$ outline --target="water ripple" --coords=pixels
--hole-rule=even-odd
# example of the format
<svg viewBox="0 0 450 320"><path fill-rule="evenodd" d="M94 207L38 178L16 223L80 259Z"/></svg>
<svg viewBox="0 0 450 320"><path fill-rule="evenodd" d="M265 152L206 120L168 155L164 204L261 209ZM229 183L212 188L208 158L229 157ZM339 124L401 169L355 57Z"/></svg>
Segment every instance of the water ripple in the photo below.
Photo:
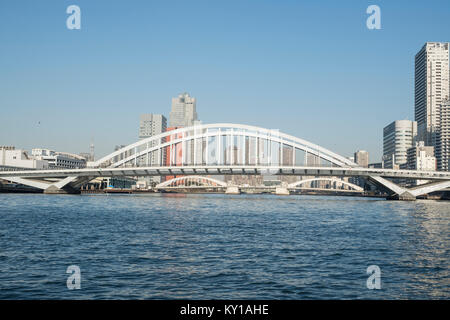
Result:
<svg viewBox="0 0 450 320"><path fill-rule="evenodd" d="M0 194L0 299L270 299L450 299L450 245L450 213L448 202L423 201L401 202L339 197L248 195L235 196L211 195L166 196L157 194L143 195L110 195L64 196ZM373 263L381 267L382 273L382 290L366 289L366 268ZM74 264L81 267L82 290L68 290L66 268Z"/></svg>

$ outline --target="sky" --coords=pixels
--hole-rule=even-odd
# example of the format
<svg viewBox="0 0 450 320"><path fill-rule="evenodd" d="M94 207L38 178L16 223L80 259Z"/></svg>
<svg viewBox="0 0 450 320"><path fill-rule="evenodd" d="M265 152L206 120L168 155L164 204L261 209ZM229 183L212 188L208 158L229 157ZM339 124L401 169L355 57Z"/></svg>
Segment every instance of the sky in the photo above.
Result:
<svg viewBox="0 0 450 320"><path fill-rule="evenodd" d="M450 41L450 0L413 1L345 0L341 1L261 0L184 1L28 0L1 0L0 5L0 145L11 145L28 150L38 146L73 153L88 152L92 140L97 158L113 151L115 145L132 143L138 140L139 114L156 113L169 116L172 98L185 91L197 98L197 112L203 123L227 122L253 125L273 129L302 138L345 156L351 156L357 150L369 150L370 162L380 162L382 153L382 128L394 120L407 119L414 120L414 56L427 41ZM374 4L381 8L381 30L370 30L366 27L367 7ZM81 10L81 30L69 30L66 26L68 5L78 5Z"/></svg>

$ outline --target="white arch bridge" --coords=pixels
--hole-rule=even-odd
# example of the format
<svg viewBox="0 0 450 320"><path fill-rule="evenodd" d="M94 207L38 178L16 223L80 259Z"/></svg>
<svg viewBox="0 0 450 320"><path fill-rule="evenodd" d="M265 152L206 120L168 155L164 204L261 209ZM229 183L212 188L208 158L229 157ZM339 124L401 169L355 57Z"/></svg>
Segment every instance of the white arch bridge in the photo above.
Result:
<svg viewBox="0 0 450 320"><path fill-rule="evenodd" d="M328 182L335 187L330 189L334 190L338 190L337 187L339 185L347 187L351 190L356 191L363 192L364 190L363 188L359 186L349 182L335 178L336 177L317 177L319 178L315 178L305 179L292 183L288 185L288 189L295 189L301 186L306 184L310 184L312 182L321 182L323 181Z"/></svg>
<svg viewBox="0 0 450 320"><path fill-rule="evenodd" d="M192 176L189 175L185 176L181 176L162 182L155 186L154 190L184 189L218 189L227 190L231 187L235 187L239 189L253 189L257 190L266 189L276 189L276 186L262 186L236 185L232 183L228 183L205 176ZM359 186L343 180L333 177L317 177L297 181L286 186L286 189L294 191L303 189L314 190L327 190L335 192L357 192L361 193L365 190ZM326 182L328 187L329 188L324 188L309 186L309 185L315 182Z"/></svg>
<svg viewBox="0 0 450 320"><path fill-rule="evenodd" d="M166 181L156 185L155 189L160 189L176 187L180 186L185 187L208 187L227 188L228 184L222 181L208 177L202 176L180 176L182 177L177 177Z"/></svg>
<svg viewBox="0 0 450 320"><path fill-rule="evenodd" d="M200 175L252 175L259 174L342 177L363 177L387 189L400 199L411 200L418 196L450 187L450 172L431 172L404 170L378 169L361 168L351 161L331 151L305 140L274 130L239 124L207 124L173 130L138 141L112 153L91 164L88 168L80 169L50 170L0 171L0 179L27 185L42 189L47 193L67 193L76 192L81 185L96 177L133 176ZM428 183L414 188L404 188L394 183L386 178L397 178L429 181Z"/></svg>

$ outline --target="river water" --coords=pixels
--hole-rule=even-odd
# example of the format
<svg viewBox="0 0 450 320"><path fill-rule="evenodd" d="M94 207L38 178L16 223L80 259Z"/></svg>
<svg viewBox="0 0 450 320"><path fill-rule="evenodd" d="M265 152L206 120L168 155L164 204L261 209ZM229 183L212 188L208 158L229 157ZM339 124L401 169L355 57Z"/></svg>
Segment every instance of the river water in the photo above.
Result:
<svg viewBox="0 0 450 320"><path fill-rule="evenodd" d="M425 201L405 202L349 197L197 194L183 195L158 194L124 195L78 195L0 194L0 299L278 299L450 299L450 202ZM71 264L80 267L81 290L68 290L66 282L70 274L65 271ZM376 264L381 270L381 289L367 289L367 268Z"/></svg>

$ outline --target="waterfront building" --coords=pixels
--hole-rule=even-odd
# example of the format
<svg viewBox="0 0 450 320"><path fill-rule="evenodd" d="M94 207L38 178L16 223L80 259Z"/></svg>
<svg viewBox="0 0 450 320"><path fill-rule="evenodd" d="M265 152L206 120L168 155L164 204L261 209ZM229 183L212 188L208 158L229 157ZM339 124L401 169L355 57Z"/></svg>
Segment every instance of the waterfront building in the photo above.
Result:
<svg viewBox="0 0 450 320"><path fill-rule="evenodd" d="M179 95L178 97L172 98L172 106L169 118L169 127L182 127L193 126L195 121L199 119L197 118L196 105L196 98L192 97L186 92Z"/></svg>
<svg viewBox="0 0 450 320"><path fill-rule="evenodd" d="M444 100L449 98L450 92L449 65L449 42L427 42L415 56L415 118L418 128L418 141L424 141L426 146L436 146L437 135L440 125L440 106Z"/></svg>
<svg viewBox="0 0 450 320"><path fill-rule="evenodd" d="M436 170L436 159L434 155L434 146L425 146L423 141L415 142L415 146L408 149L407 154L407 169L410 170L432 171Z"/></svg>
<svg viewBox="0 0 450 320"><path fill-rule="evenodd" d="M17 149L13 146L0 146L0 166L4 167L15 168L38 169L49 169L49 162L42 159L37 159L29 155L27 151L21 149Z"/></svg>
<svg viewBox="0 0 450 320"><path fill-rule="evenodd" d="M83 157L78 155L65 152L57 152L53 150L42 148L33 148L32 151L32 157L38 160L48 161L48 168L58 168L71 169L86 168L86 159Z"/></svg>
<svg viewBox="0 0 450 320"><path fill-rule="evenodd" d="M132 189L136 184L136 179L129 177L98 177L91 180L87 183L81 186L81 190L93 190L114 189Z"/></svg>
<svg viewBox="0 0 450 320"><path fill-rule="evenodd" d="M439 105L439 123L438 134L436 143L435 150L437 161L437 169L441 171L450 171L450 166L449 162L450 158L450 99L448 99Z"/></svg>
<svg viewBox="0 0 450 320"><path fill-rule="evenodd" d="M408 149L407 156L407 163L406 167L401 167L401 169L415 170L422 171L436 171L436 158L434 155L434 146L425 146L425 144L422 140L418 142L416 142L415 146ZM419 185L425 183L429 181L423 180L416 180L412 185Z"/></svg>
<svg viewBox="0 0 450 320"><path fill-rule="evenodd" d="M413 146L417 133L417 122L408 120L398 120L391 123L383 129L383 158L384 168L393 169L399 169L401 164L405 164L407 161L407 150Z"/></svg>

